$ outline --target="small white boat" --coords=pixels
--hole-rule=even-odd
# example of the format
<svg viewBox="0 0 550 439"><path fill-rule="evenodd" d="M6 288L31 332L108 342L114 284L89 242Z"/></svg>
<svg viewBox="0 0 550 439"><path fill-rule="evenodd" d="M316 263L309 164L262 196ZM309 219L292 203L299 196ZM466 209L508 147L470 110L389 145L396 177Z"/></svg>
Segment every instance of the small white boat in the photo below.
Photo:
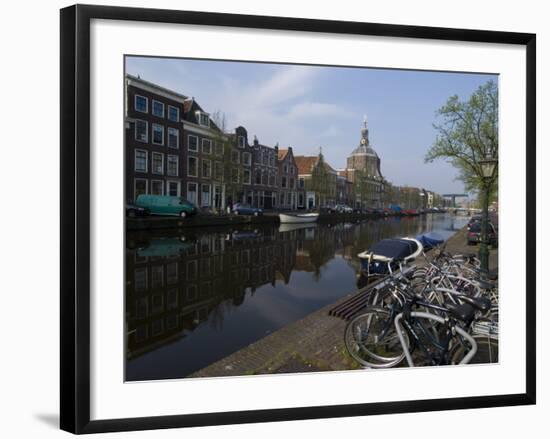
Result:
<svg viewBox="0 0 550 439"><path fill-rule="evenodd" d="M287 223L309 223L317 221L319 214L317 213L303 213L295 214L285 213L287 214L280 213L279 215L280 223L286 224Z"/></svg>

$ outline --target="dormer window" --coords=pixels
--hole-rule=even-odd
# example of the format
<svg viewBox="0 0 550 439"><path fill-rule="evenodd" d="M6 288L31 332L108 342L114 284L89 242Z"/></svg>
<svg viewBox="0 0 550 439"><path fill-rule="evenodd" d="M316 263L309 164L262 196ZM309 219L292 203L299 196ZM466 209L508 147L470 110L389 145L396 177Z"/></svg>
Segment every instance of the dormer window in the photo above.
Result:
<svg viewBox="0 0 550 439"><path fill-rule="evenodd" d="M238 136L238 144L239 148L244 148L245 146L245 137L243 136Z"/></svg>
<svg viewBox="0 0 550 439"><path fill-rule="evenodd" d="M210 125L210 120L209 115L210 114L199 111L196 112L197 119L200 125L202 126L209 127Z"/></svg>

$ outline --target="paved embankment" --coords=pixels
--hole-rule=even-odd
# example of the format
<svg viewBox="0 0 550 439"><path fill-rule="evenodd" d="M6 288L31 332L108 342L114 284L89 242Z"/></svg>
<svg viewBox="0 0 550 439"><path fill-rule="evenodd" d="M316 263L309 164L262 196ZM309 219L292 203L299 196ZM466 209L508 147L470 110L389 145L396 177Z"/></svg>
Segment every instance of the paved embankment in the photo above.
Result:
<svg viewBox="0 0 550 439"><path fill-rule="evenodd" d="M284 373L308 371L325 371L348 370L358 368L358 364L347 354L343 339L346 321L340 318L329 316L329 311L336 306L346 301L360 292L355 291L298 321L294 322L234 353L194 373L190 377L210 377L244 375L268 373ZM466 246L466 230L462 229L456 233L448 240L446 250L454 254L461 253L473 253L479 250L478 246ZM490 268L495 269L498 265L498 255L496 250L491 250L490 263Z"/></svg>

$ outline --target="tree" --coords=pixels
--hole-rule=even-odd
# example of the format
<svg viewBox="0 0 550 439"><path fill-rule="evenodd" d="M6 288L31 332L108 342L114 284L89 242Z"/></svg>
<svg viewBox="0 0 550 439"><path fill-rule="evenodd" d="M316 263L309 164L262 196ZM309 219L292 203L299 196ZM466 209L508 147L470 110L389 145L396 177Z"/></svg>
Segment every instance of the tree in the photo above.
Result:
<svg viewBox="0 0 550 439"><path fill-rule="evenodd" d="M437 159L444 159L453 165L459 172L457 179L464 183L466 191L482 193L486 183L490 197L495 196L497 192L498 168L490 182L484 182L480 162L489 154L498 160L498 88L496 83L489 81L477 89L468 100L463 102L455 95L449 98L446 104L437 111L440 121L433 125L437 132L436 140L425 156L425 162L432 162Z"/></svg>
<svg viewBox="0 0 550 439"><path fill-rule="evenodd" d="M334 177L330 173L325 163L323 154L320 152L316 163L313 167L310 181L307 190L315 193L318 200L317 206L321 206L326 204L327 200L334 197L336 189L336 182Z"/></svg>
<svg viewBox="0 0 550 439"><path fill-rule="evenodd" d="M215 180L219 181L224 189L226 199L230 198L234 204L237 200L237 195L243 191L243 181L242 168L239 162L234 159L234 154L239 154L234 144L234 139L226 131L226 118L225 114L218 110L211 117L216 126L215 129L216 134L213 135L215 163L214 165L213 176Z"/></svg>

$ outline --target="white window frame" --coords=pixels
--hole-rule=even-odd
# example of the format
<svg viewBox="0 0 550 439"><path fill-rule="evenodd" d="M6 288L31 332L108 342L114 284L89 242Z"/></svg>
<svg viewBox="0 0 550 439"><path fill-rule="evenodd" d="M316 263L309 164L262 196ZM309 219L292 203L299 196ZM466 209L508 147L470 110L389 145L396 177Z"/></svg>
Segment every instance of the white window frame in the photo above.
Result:
<svg viewBox="0 0 550 439"><path fill-rule="evenodd" d="M159 117L164 119L165 115L165 104L162 102L155 99L152 99L152 109L151 114L156 117ZM155 103L161 104L162 106L162 115L160 116L154 113L154 109Z"/></svg>
<svg viewBox="0 0 550 439"><path fill-rule="evenodd" d="M134 171L136 172L147 173L148 169L148 151L143 149L137 149L137 147L134 151ZM138 152L145 153L145 169L137 169L137 154Z"/></svg>
<svg viewBox="0 0 550 439"><path fill-rule="evenodd" d="M176 128L171 127L167 127L167 146L170 148L175 149L179 149L179 130ZM176 134L176 145L175 147L170 145L170 134L171 132Z"/></svg>
<svg viewBox="0 0 550 439"><path fill-rule="evenodd" d="M175 196L180 196L181 194L181 182L176 180L167 180L166 183L166 190L165 192L168 196L170 193L169 188L171 183L175 183L177 186L177 195Z"/></svg>
<svg viewBox="0 0 550 439"><path fill-rule="evenodd" d="M231 163L234 164L240 164L240 155L239 151L237 151L233 150L231 154ZM237 155L237 159L235 162L234 157L234 153L238 154Z"/></svg>
<svg viewBox="0 0 550 439"><path fill-rule="evenodd" d="M201 184L200 186L201 192L200 190L201 196L201 207L211 206L212 198L212 188L210 184ZM203 199L203 188L206 188L204 187L208 187L208 199L209 197L208 203L205 203Z"/></svg>
<svg viewBox="0 0 550 439"><path fill-rule="evenodd" d="M199 160L197 156L188 156L187 161L187 176L189 177L193 177L197 178L198 176L198 171L199 165L198 167ZM190 173L190 160L192 159L196 160L195 173L193 174Z"/></svg>
<svg viewBox="0 0 550 439"><path fill-rule="evenodd" d="M199 148L199 140L198 136L189 134L191 135L188 135L188 151L194 152L198 152ZM196 149L191 149L191 142L189 141L192 137L196 139Z"/></svg>
<svg viewBox="0 0 550 439"><path fill-rule="evenodd" d="M139 119L136 119L136 121L134 125L134 139L137 141L144 143L148 143L148 129L149 125L148 121ZM145 140L138 138L137 130L138 122L142 122L145 123L146 130L145 131Z"/></svg>
<svg viewBox="0 0 550 439"><path fill-rule="evenodd" d="M152 166L151 169L151 173L157 175L164 175L164 154L159 152L154 151L152 152L151 161ZM154 159L155 155L160 155L161 159L162 167L162 172L157 172L154 167Z"/></svg>
<svg viewBox="0 0 550 439"><path fill-rule="evenodd" d="M210 127L210 118L208 113L200 111L196 111L195 114L198 120L198 124L201 126ZM203 119L203 117L206 117L208 122L207 123L207 124L202 123Z"/></svg>
<svg viewBox="0 0 550 439"><path fill-rule="evenodd" d="M202 159L200 177L203 178L212 178L212 163L210 159ZM205 163L208 164L209 175L205 176L203 172L204 168L203 167Z"/></svg>
<svg viewBox="0 0 550 439"><path fill-rule="evenodd" d="M137 197L135 197L137 185L138 180L139 181L145 181L145 194L148 194L149 192L149 183L147 178L134 178L134 199Z"/></svg>
<svg viewBox="0 0 550 439"><path fill-rule="evenodd" d="M165 129L164 125L155 123L152 123L152 132L151 143L157 145L164 146L165 134ZM162 131L162 138L161 143L159 143L155 142L155 127L160 127Z"/></svg>
<svg viewBox="0 0 550 439"><path fill-rule="evenodd" d="M160 186L162 190L162 193L160 194L154 194L157 195L163 195L165 194L164 189L164 184L163 180L153 179L151 181L151 194L153 194L153 187L154 183L160 183Z"/></svg>
<svg viewBox="0 0 550 439"><path fill-rule="evenodd" d="M212 152L212 140L207 138L202 138L201 141L201 152L204 154L208 154L209 156ZM209 144L208 143L210 144L209 151L207 152L205 152L205 144Z"/></svg>
<svg viewBox="0 0 550 439"><path fill-rule="evenodd" d="M173 122L179 122L180 117L179 116L179 108L175 106L169 105L168 106L167 119ZM170 118L170 109L175 109L177 113L176 120Z"/></svg>
<svg viewBox="0 0 550 439"><path fill-rule="evenodd" d="M148 112L148 106L149 100L146 96L135 94L134 97L134 110L141 113L147 114ZM137 107L137 102L138 98L142 98L145 99L146 104L146 108L145 111L139 110Z"/></svg>
<svg viewBox="0 0 550 439"><path fill-rule="evenodd" d="M186 196L187 200L193 203L194 204L196 204L198 200L198 184L195 182L188 182L187 185ZM191 190L190 192L189 188L194 185L195 187L195 199L193 200L190 196Z"/></svg>
<svg viewBox="0 0 550 439"><path fill-rule="evenodd" d="M167 162L166 175L172 177L178 177L179 175L179 156L177 155L168 154L167 157ZM175 159L176 169L175 174L170 174L170 161L171 159Z"/></svg>
<svg viewBox="0 0 550 439"><path fill-rule="evenodd" d="M251 166L252 161L251 154L248 152L243 152L242 157L243 155L243 164L246 166ZM249 160L245 160L245 157L249 158L247 159Z"/></svg>
<svg viewBox="0 0 550 439"><path fill-rule="evenodd" d="M245 146L245 137L243 136L238 136L238 147L240 148L244 148Z"/></svg>
<svg viewBox="0 0 550 439"><path fill-rule="evenodd" d="M251 184L251 170L249 169L244 169L243 172L243 184ZM248 179L245 179L246 173L247 171L248 173Z"/></svg>

